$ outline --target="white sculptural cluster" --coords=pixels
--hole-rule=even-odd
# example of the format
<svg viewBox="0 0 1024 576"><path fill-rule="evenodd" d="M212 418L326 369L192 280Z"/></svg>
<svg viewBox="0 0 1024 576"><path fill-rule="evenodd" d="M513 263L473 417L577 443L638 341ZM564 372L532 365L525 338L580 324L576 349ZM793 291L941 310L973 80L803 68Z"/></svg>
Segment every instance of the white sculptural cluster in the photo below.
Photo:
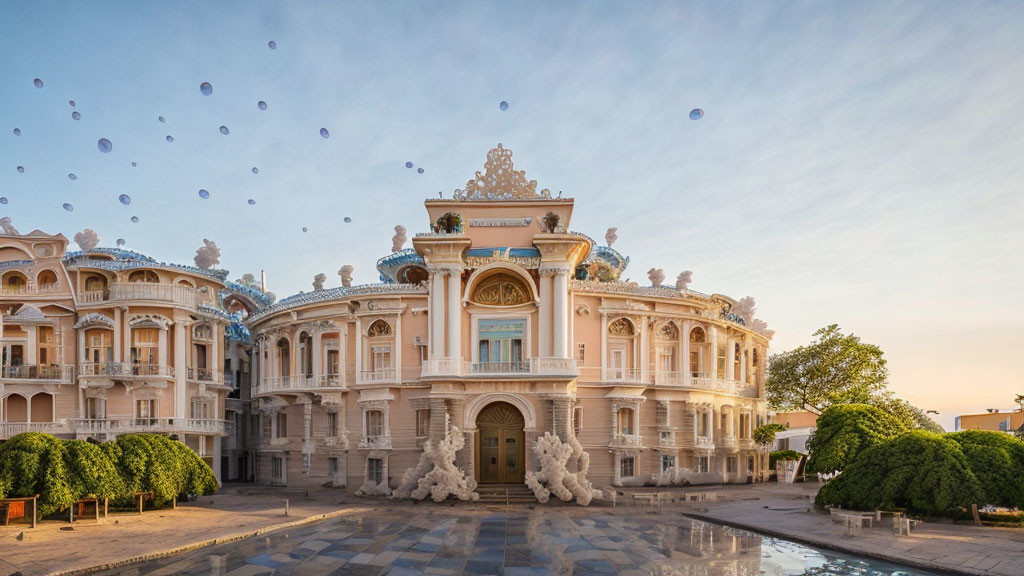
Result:
<svg viewBox="0 0 1024 576"><path fill-rule="evenodd" d="M319 273L314 276L313 284L314 290L319 291L324 289L324 283L328 277L324 273Z"/></svg>
<svg viewBox="0 0 1024 576"><path fill-rule="evenodd" d="M457 427L452 426L448 429L445 439L435 444L429 440L424 445L424 451L416 467L407 469L399 486L392 495L398 498L410 498L421 500L429 496L436 502L441 502L453 495L462 501L479 500L479 494L475 491L477 484L475 480L467 476L465 472L455 465L456 453L464 447L465 441L462 433Z"/></svg>
<svg viewBox="0 0 1024 576"><path fill-rule="evenodd" d="M756 300L752 297L748 296L741 299L732 307L731 312L742 318L745 324L752 330L768 338L772 338L774 334L774 330L769 330L766 322L755 317L756 311Z"/></svg>
<svg viewBox="0 0 1024 576"><path fill-rule="evenodd" d="M688 289L688 285L692 282L692 278L693 274L692 271L687 270L682 272L678 275L676 280L675 287L680 290L684 290Z"/></svg>
<svg viewBox="0 0 1024 576"><path fill-rule="evenodd" d="M552 493L561 500L567 502L575 499L580 506L587 506L593 498L602 498L602 492L594 488L586 476L589 471L589 454L583 451L582 447L574 438L568 443L563 442L555 435L546 431L543 437L538 437L533 449L541 464L541 471L527 471L526 476L526 484L534 493L540 503L546 503ZM578 472L569 472L567 465L571 457L578 462Z"/></svg>
<svg viewBox="0 0 1024 576"><path fill-rule="evenodd" d="M605 239L608 247L610 248L618 238L617 233L617 227L610 227L606 232Z"/></svg>
<svg viewBox="0 0 1024 576"><path fill-rule="evenodd" d="M648 276L649 280L654 287L660 287L665 279L665 275L663 269L659 269L651 268L648 272Z"/></svg>
<svg viewBox="0 0 1024 576"><path fill-rule="evenodd" d="M351 286L352 279L352 275L354 271L354 267L350 265L343 265L338 271L337 273L340 277L342 286L347 288Z"/></svg>
<svg viewBox="0 0 1024 576"><path fill-rule="evenodd" d="M74 240L81 250L85 252L88 252L98 245L100 240L95 231L88 228L74 235Z"/></svg>
<svg viewBox="0 0 1024 576"><path fill-rule="evenodd" d="M203 239L204 245L196 250L196 255L194 261L197 267L204 270L207 270L219 264L219 258L221 254L220 250L214 242L207 239Z"/></svg>
<svg viewBox="0 0 1024 576"><path fill-rule="evenodd" d="M392 252L396 252L400 251L407 240L407 231L405 227L401 225L396 225L394 229L395 230L395 234L392 239Z"/></svg>

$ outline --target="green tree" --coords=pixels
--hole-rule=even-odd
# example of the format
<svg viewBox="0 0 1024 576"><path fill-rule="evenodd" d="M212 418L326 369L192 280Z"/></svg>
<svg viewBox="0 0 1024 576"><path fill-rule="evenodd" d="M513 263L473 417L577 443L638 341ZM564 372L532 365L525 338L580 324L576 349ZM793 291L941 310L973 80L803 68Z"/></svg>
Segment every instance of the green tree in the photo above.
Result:
<svg viewBox="0 0 1024 576"><path fill-rule="evenodd" d="M766 389L770 407L776 410L809 410L819 414L833 404L870 402L873 397L885 390L888 371L882 350L878 346L862 342L860 338L852 334L843 334L838 325L834 324L814 332L815 339L809 344L787 352L771 355L769 362L769 372Z"/></svg>
<svg viewBox="0 0 1024 576"><path fill-rule="evenodd" d="M929 516L963 517L974 503L984 500L982 485L972 471L959 443L943 435L922 431L913 431L861 451L842 474L822 487L815 500L820 505L865 510L904 508L912 512Z"/></svg>
<svg viewBox="0 0 1024 576"><path fill-rule="evenodd" d="M869 403L886 411L904 423L908 429L920 429L936 433L944 433L945 431L938 423L933 420L922 410L914 406L907 401L896 397L889 393L870 399Z"/></svg>
<svg viewBox="0 0 1024 576"><path fill-rule="evenodd" d="M978 503L1014 508L1024 509L1024 442L1010 435L993 431L970 430L945 435L950 439L959 444L972 471L978 479L985 497Z"/></svg>
<svg viewBox="0 0 1024 576"><path fill-rule="evenodd" d="M762 446L769 446L775 439L777 433L789 429L786 425L775 423L768 423L756 428L753 433L753 438L756 443Z"/></svg>
<svg viewBox="0 0 1024 576"><path fill-rule="evenodd" d="M65 454L65 462L69 485L76 500L93 495L98 498L116 499L125 493L125 486L114 462L110 457L109 452L100 445L81 440L68 440L64 442Z"/></svg>
<svg viewBox="0 0 1024 576"><path fill-rule="evenodd" d="M116 448L108 449L116 458L117 467L125 484L125 491L122 503L130 502L134 493L153 491L156 506L162 505L182 494L202 495L215 493L217 488L216 480L211 469L197 454L182 443L157 434L129 434L120 436L115 440Z"/></svg>
<svg viewBox="0 0 1024 576"><path fill-rule="evenodd" d="M819 416L816 429L807 443L809 458L807 464L808 471L826 473L845 469L857 456L862 451L896 437L908 431L906 424L880 408L865 404L838 404L832 406Z"/></svg>
<svg viewBox="0 0 1024 576"><path fill-rule="evenodd" d="M38 506L40 515L45 516L69 506L74 502L75 498L69 482L65 464L65 452L63 443L52 435L32 432L17 435L0 444L0 498L9 497L28 497L39 494Z"/></svg>
<svg viewBox="0 0 1024 576"><path fill-rule="evenodd" d="M769 457L769 468L774 469L778 461L789 461L791 460L796 461L800 460L803 456L801 453L791 450L780 450L776 451L770 452Z"/></svg>

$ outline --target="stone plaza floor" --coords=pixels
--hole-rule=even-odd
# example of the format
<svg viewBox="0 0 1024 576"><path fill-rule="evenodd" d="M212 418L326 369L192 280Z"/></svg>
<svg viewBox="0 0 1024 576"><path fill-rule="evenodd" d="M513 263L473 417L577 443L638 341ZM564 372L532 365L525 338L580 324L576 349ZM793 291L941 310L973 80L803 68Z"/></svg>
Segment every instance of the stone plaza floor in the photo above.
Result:
<svg viewBox="0 0 1024 576"><path fill-rule="evenodd" d="M162 576L171 574L245 576L268 574L310 575L337 574L400 576L418 574L502 574L509 576L560 574L612 574L672 576L776 576L810 573L875 576L928 574L876 561L862 561L845 555L818 551L799 545L683 517L679 511L643 512L635 509L581 508L561 505L498 507L486 510L422 504L398 507L383 506L356 517L346 516L249 540L207 548L179 556L105 572L127 576Z"/></svg>

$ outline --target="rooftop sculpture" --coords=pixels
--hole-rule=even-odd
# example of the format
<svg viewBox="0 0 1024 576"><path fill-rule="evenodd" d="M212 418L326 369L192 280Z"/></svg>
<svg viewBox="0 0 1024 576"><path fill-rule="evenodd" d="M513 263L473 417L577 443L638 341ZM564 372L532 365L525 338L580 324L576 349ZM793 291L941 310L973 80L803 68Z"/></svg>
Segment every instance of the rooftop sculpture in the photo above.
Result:
<svg viewBox="0 0 1024 576"><path fill-rule="evenodd" d="M220 250L214 242L203 238L204 245L196 250L196 255L194 261L197 267L204 270L207 270L219 264Z"/></svg>
<svg viewBox="0 0 1024 576"><path fill-rule="evenodd" d="M497 147L488 152L484 172L477 171L474 178L467 181L464 189L455 189L453 198L460 201L487 200L534 199L551 198L549 189L544 189L538 194L536 190L537 184L536 180L526 180L525 171L515 169L512 159L513 153L499 143Z"/></svg>
<svg viewBox="0 0 1024 576"><path fill-rule="evenodd" d="M99 238L95 231L87 228L81 232L75 234L73 238L83 252L89 252L99 244Z"/></svg>

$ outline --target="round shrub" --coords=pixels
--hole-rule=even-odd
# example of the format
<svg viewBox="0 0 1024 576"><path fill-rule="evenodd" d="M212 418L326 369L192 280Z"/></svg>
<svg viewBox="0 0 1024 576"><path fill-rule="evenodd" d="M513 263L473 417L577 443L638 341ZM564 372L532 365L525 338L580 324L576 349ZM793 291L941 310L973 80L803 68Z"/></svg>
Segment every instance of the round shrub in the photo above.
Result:
<svg viewBox="0 0 1024 576"><path fill-rule="evenodd" d="M983 500L978 504L989 504L1003 507L1024 509L1024 442L1008 434L992 431L970 430L945 435L946 437L959 444L972 471L978 479L984 492Z"/></svg>
<svg viewBox="0 0 1024 576"><path fill-rule="evenodd" d="M108 452L100 445L81 440L66 440L64 444L68 482L75 500L86 498L92 495L101 499L107 498L114 499L125 493L125 485L115 464Z"/></svg>
<svg viewBox="0 0 1024 576"><path fill-rule="evenodd" d="M857 457L859 452L902 434L908 430L905 424L880 408L865 404L842 404L832 406L823 412L817 420L817 428L807 443L809 458L806 466L808 471L827 473L843 469Z"/></svg>
<svg viewBox="0 0 1024 576"><path fill-rule="evenodd" d="M182 443L157 434L127 434L116 438L117 466L125 484L125 493L119 502L129 504L136 492L153 492L156 506L160 506L183 494L205 495L215 493L217 488L216 480L212 470L198 455Z"/></svg>
<svg viewBox="0 0 1024 576"><path fill-rule="evenodd" d="M38 509L40 516L45 516L68 507L74 502L75 498L69 482L64 460L65 452L63 443L52 435L33 432L17 434L0 445L0 498L13 497L29 497L39 494Z"/></svg>
<svg viewBox="0 0 1024 576"><path fill-rule="evenodd" d="M981 485L969 467L967 458L957 442L942 435L923 431L914 431L860 451L855 460L844 469L842 474L822 487L815 500L819 505L864 510L903 508L915 513L930 516L960 517L966 514L972 504L981 501L984 495Z"/></svg>

